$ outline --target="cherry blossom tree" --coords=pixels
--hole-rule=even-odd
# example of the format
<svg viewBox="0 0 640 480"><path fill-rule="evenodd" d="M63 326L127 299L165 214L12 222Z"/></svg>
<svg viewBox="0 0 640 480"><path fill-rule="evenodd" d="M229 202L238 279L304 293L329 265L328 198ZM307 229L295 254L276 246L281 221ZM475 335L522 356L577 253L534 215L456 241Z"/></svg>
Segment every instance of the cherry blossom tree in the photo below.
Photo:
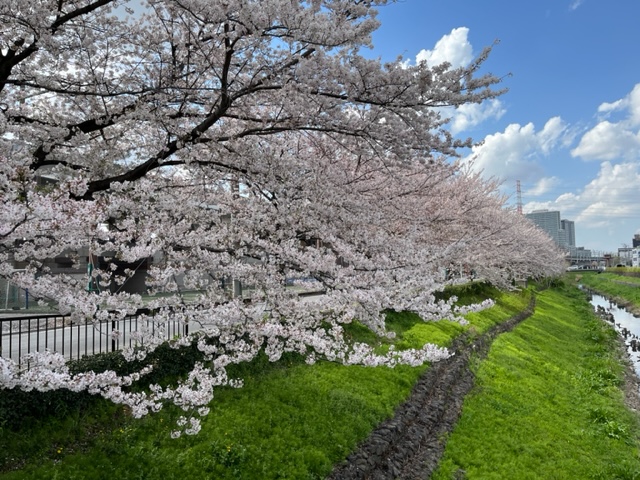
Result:
<svg viewBox="0 0 640 480"><path fill-rule="evenodd" d="M0 275L72 314L74 321L95 322L118 318L146 306L155 312L153 320L179 319L206 332L177 340L176 345L196 341L207 356L177 388L152 387L147 393L132 394L125 388L149 369L124 378L113 373L72 375L57 354L36 355L28 373L6 359L0 362L0 387L87 390L131 406L138 417L161 407L167 400L205 415L216 385L234 384L224 368L231 363L251 360L262 349L275 361L286 351L298 351L312 362L317 358L370 365L416 364L445 357L448 352L428 344L423 350L377 355L366 345L347 345L340 325L357 319L384 336L384 309L411 309L427 320L456 317L452 302L436 302L434 294L446 284L445 268L463 262L499 285L507 281L514 270L541 275L558 270L557 251L505 208L494 181L485 181L455 161L459 150L473 143L454 138L447 129L446 108L482 102L501 94L496 76L479 73L489 48L465 68L421 63L412 67L401 58L391 64L366 58L361 51L371 46L371 33L377 28L376 9L389 3L385 0L147 0L142 14L133 15L126 0L0 0L0 192ZM78 264L84 251L102 260L91 273L97 292L77 276L48 272L47 259L65 257ZM142 261L152 258L146 285L150 300L122 288ZM321 299L306 302L287 286L291 279L325 292ZM230 294L230 282L251 288L253 302L246 303ZM197 433L198 420L184 417L179 426L188 433ZM158 342L146 341L146 350L125 351L127 358L141 358ZM198 292L196 299L185 299L185 290ZM19 272L13 268L18 261L27 266Z"/></svg>
<svg viewBox="0 0 640 480"><path fill-rule="evenodd" d="M458 272L475 273L473 275L502 288L508 288L514 281L560 275L564 269L564 254L545 232L536 227L531 221L511 207L506 206L508 199L499 193L500 184L496 179L482 180L481 174L472 170L471 165L467 165L463 167L465 174L455 176L455 184L448 187L457 194L442 210L447 213L437 219L440 224L439 231L445 244L455 244L459 255L452 263L452 268ZM439 199L446 199L446 195L440 195Z"/></svg>

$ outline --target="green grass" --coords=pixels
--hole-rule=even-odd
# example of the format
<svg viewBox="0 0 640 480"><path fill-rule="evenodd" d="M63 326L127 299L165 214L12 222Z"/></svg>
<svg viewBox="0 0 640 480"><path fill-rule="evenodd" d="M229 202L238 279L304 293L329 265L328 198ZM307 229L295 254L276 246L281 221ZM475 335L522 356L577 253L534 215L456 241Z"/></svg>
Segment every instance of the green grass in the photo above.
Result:
<svg viewBox="0 0 640 480"><path fill-rule="evenodd" d="M632 275L640 276L640 267L611 267L607 269L607 272L613 273L627 276Z"/></svg>
<svg viewBox="0 0 640 480"><path fill-rule="evenodd" d="M418 377L427 367L368 368L321 362L309 367L298 357L291 355L276 363L269 363L263 355L250 364L237 367L231 373L246 379L243 389L219 388L199 435L172 440L168 435L179 412L170 408L142 420L129 419L122 409L100 401L84 407L85 411L25 423L24 428L16 430L4 428L0 436L1 478L13 479L57 478L182 479L305 479L322 478L383 420L392 416L396 407L407 398ZM506 294L485 286L473 286L466 290L475 298L497 297L498 304L491 309L470 316L470 325L463 327L457 322L423 322L413 314L389 312L388 325L397 335L395 342L398 348L420 346L427 341L447 345L464 329L484 330L523 309L528 303L530 292ZM355 323L347 332L355 340L380 341Z"/></svg>
<svg viewBox="0 0 640 480"><path fill-rule="evenodd" d="M407 398L417 378L427 367L369 368L321 362L309 367L296 355L288 355L279 362L269 363L264 356L231 371L245 379L244 389L219 388L199 435L171 440L168 434L179 411L170 408L142 420L132 420L122 409L100 401L81 406L85 409L26 423L21 430L0 430L0 477L10 479L259 479L324 479L334 464L344 459L382 420L389 418L400 403ZM622 373L614 331L594 317L581 292L568 288L562 291L548 290L539 295L535 315L496 340L486 361L477 363L478 386L464 404L462 419L450 437L442 464L434 479L640 479L637 418L623 406L621 390ZM391 312L387 316L388 328L396 333L396 347L417 347L428 341L447 346L462 332L481 333L526 308L531 292L506 294L484 286L469 286L456 292L462 302L477 301L488 295L498 300L496 307L467 316L469 326L449 321L424 323L414 314ZM353 340L368 341L384 349L392 342L376 338L356 322L346 330Z"/></svg>
<svg viewBox="0 0 640 480"><path fill-rule="evenodd" d="M473 479L640 479L640 463L638 447L639 424L637 416L625 408L620 387L623 377L615 331L593 316L592 309L576 289L563 291L549 290L538 295L536 313L511 332L500 336L494 343L486 360L478 365L476 389L465 399L461 419L450 436L439 468L432 478L441 480L458 478Z"/></svg>
<svg viewBox="0 0 640 480"><path fill-rule="evenodd" d="M607 271L599 274L590 272L581 274L575 274L567 275L567 277L599 292L607 296L614 297L616 300L630 302L640 308L640 278L621 275L614 272Z"/></svg>
<svg viewBox="0 0 640 480"><path fill-rule="evenodd" d="M61 452L59 461L45 460L42 466L32 465L18 472L7 474L5 478L60 478L69 479L130 478L231 479L320 478L331 469L333 463L346 456L358 440L364 437L381 419L391 415L395 404L401 402L418 374L417 369L377 370L358 367L344 367L326 363L311 367L297 365L271 372L265 379L251 379L242 390L221 390L199 436L170 440L166 431L172 420L169 412L137 422L129 422L113 432L98 439L90 450L66 456Z"/></svg>

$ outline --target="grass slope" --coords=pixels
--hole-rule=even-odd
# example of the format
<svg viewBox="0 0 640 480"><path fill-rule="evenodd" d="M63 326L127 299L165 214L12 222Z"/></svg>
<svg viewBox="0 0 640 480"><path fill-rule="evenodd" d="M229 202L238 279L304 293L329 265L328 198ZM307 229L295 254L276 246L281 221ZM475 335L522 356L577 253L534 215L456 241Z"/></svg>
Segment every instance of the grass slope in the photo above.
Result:
<svg viewBox="0 0 640 480"><path fill-rule="evenodd" d="M396 407L407 398L416 380L426 367L375 368L349 367L323 362L310 366L293 356L274 364L261 358L235 372L245 380L245 386L239 390L219 389L199 435L171 440L168 434L178 412L167 409L142 420L131 420L119 409L103 403L86 411L32 422L16 432L5 428L0 437L0 471L4 470L3 479L57 478L62 479L234 479L323 479L331 470L333 464L342 460L383 420L392 416ZM397 348L421 346L427 341L447 345L465 329L484 331L525 308L529 299L529 291L522 294L506 294L482 285L471 285L453 290L466 303L492 296L498 303L494 308L468 316L471 324L465 327L453 322L424 323L414 314L393 312L388 315L389 328L397 333L396 344ZM366 331L354 324L348 331L356 340L371 339Z"/></svg>
<svg viewBox="0 0 640 480"><path fill-rule="evenodd" d="M535 314L511 332L501 336L495 341L487 358L477 367L477 385L473 393L466 398L461 419L449 439L439 468L432 479L563 479L640 479L640 463L638 447L638 417L625 407L620 387L623 377L616 335L612 329L594 317L591 308L576 289L562 291L549 290L539 294Z"/></svg>
<svg viewBox="0 0 640 480"><path fill-rule="evenodd" d="M634 313L640 314L640 278L623 275L608 271L600 274L589 272L582 274L576 274L568 275L574 282L582 284L608 297L612 297L618 304L628 307Z"/></svg>

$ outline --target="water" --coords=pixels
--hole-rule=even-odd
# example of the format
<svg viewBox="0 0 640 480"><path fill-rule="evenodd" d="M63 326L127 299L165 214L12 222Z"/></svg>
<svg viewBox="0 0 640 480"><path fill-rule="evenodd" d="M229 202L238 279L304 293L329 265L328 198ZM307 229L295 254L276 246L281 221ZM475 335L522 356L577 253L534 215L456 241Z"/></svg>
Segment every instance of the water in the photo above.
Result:
<svg viewBox="0 0 640 480"><path fill-rule="evenodd" d="M616 330L624 339L629 355L634 367L636 373L640 378L640 318L636 317L625 309L616 305L603 296L593 293L590 301L596 310L600 309L604 309L605 313L610 314Z"/></svg>

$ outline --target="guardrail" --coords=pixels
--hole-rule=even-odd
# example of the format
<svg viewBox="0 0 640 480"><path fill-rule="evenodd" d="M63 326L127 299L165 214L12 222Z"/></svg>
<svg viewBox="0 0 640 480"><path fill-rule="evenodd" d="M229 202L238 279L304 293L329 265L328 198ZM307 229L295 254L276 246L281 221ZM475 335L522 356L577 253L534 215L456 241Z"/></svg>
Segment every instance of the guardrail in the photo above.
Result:
<svg viewBox="0 0 640 480"><path fill-rule="evenodd" d="M112 320L96 323L72 323L70 315L48 314L13 316L0 318L0 356L11 359L19 363L23 362L23 357L28 354L46 350L58 352L69 360L82 358L82 356L121 350L126 347L134 347L140 341L135 333L145 330L168 339L187 334L187 325L179 321L170 321L160 324L139 313L127 316L119 320Z"/></svg>

